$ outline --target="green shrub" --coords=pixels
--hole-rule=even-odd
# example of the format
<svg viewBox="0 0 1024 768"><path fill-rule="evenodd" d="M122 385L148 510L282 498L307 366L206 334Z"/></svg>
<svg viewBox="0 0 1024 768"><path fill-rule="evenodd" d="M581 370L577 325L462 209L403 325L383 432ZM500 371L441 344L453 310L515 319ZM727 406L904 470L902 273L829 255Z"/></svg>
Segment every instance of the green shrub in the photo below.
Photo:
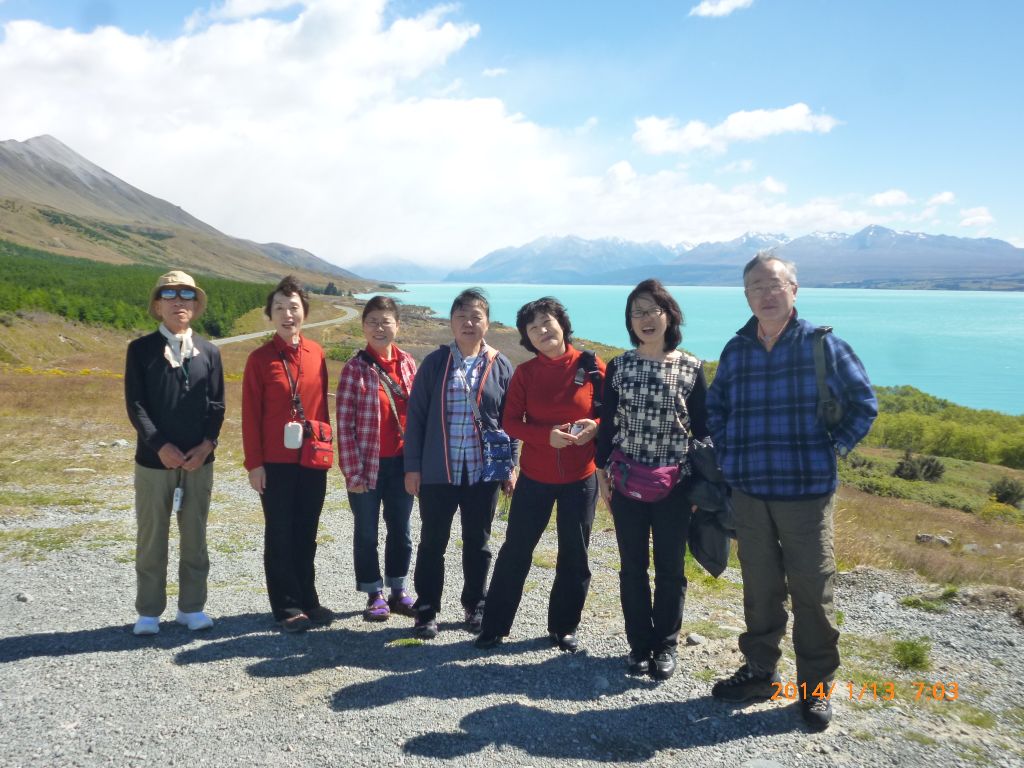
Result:
<svg viewBox="0 0 1024 768"><path fill-rule="evenodd" d="M325 352L326 357L331 360L346 362L351 359L360 347L356 347L349 344L336 343L327 345Z"/></svg>
<svg viewBox="0 0 1024 768"><path fill-rule="evenodd" d="M940 460L933 456L913 456L908 449L894 468L893 476L910 481L921 480L931 482L936 482L941 479L945 471L945 467Z"/></svg>
<svg viewBox="0 0 1024 768"><path fill-rule="evenodd" d="M900 668L910 670L926 670L930 668L929 656L931 648L930 642L925 638L896 641L893 645L893 652L896 663Z"/></svg>
<svg viewBox="0 0 1024 768"><path fill-rule="evenodd" d="M990 495L999 503L1016 507L1024 498L1024 484L1017 480L1007 476L998 479L991 484L989 490Z"/></svg>
<svg viewBox="0 0 1024 768"><path fill-rule="evenodd" d="M847 463L851 469L870 469L874 467L874 462L861 454L856 452L848 454L846 458Z"/></svg>

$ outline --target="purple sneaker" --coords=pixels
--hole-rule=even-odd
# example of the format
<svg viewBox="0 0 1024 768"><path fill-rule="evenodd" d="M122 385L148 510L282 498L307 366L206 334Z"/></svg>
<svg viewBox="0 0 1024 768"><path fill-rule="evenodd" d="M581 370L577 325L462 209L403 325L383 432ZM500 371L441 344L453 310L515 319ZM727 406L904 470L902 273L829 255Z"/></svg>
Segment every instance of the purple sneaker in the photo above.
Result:
<svg viewBox="0 0 1024 768"><path fill-rule="evenodd" d="M382 592L378 592L369 595L367 606L363 612L363 617L365 621L374 622L379 622L386 621L390 615L389 603L385 600Z"/></svg>
<svg viewBox="0 0 1024 768"><path fill-rule="evenodd" d="M414 608L414 599L405 589L393 590L388 598L387 603L391 613L408 617L416 618L416 612Z"/></svg>

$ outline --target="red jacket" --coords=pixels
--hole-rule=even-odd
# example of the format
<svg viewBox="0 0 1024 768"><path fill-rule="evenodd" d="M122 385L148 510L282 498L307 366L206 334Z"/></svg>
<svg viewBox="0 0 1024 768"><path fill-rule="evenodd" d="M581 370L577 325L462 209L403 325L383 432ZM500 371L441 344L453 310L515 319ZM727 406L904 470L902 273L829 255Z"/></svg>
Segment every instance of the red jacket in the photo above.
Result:
<svg viewBox="0 0 1024 768"><path fill-rule="evenodd" d="M322 348L315 342L301 337L298 347L294 348L275 334L271 341L249 354L244 373L242 391L242 431L245 468L250 471L267 463L299 463L299 449L284 448L283 437L284 425L292 419L291 390L280 355L284 351L292 377L296 382L306 419L329 422L328 397L328 376L326 362Z"/></svg>
<svg viewBox="0 0 1024 768"><path fill-rule="evenodd" d="M594 408L594 383L588 375L581 386L574 382L582 353L568 344L566 354L554 359L539 355L517 367L508 388L502 426L511 437L520 439L523 444L520 459L520 469L529 479L546 483L567 483L584 479L595 471L595 441L591 440L583 446L571 446L561 449L551 447L549 438L552 427L587 418L598 420ZM603 376L606 365L598 358L596 363Z"/></svg>

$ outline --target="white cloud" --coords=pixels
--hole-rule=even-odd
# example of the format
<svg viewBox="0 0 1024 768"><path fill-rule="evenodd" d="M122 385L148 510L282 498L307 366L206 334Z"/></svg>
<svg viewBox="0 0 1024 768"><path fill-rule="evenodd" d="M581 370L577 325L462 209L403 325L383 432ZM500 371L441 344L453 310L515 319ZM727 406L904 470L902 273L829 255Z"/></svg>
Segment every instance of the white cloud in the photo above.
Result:
<svg viewBox="0 0 1024 768"><path fill-rule="evenodd" d="M583 136L589 134L596 128L599 123L598 117L594 116L590 116L580 125L574 129L574 134L578 136Z"/></svg>
<svg viewBox="0 0 1024 768"><path fill-rule="evenodd" d="M972 208L960 210L960 214L963 218L960 222L960 226L972 228L982 228L994 223L995 219L986 207L981 206Z"/></svg>
<svg viewBox="0 0 1024 768"><path fill-rule="evenodd" d="M111 26L83 34L26 21L5 24L0 41L0 110L5 138L23 139L46 132L133 185L170 201L229 234L264 242L288 242L343 266L386 253L434 265L465 266L494 248L527 242L545 233L677 242L728 239L747 231L854 231L879 220L877 213L850 207L850 201L825 198L792 202L783 184L771 177L733 188L695 180L686 168L652 169L649 157L640 165L624 150L599 163L586 154L596 131L584 140L577 129L552 130L508 109L500 99L437 91L454 78L443 65L479 33L476 25L451 22L444 7L394 21L383 0L307 0L287 19L243 14L242 4L231 5L237 15L169 40L129 35ZM790 131L830 129L835 121L796 104L786 110L738 113L705 132L714 146ZM587 118L582 132L592 129L597 118ZM609 148L600 145L593 155L606 157ZM741 162L736 168L748 173L754 165Z"/></svg>
<svg viewBox="0 0 1024 768"><path fill-rule="evenodd" d="M823 114L814 115L805 103L797 103L788 107L772 110L759 109L732 113L720 124L712 127L701 121L694 120L681 127L677 118L648 117L637 119L633 140L645 151L651 154L686 153L701 149L719 153L725 151L730 143L752 141L786 133L828 133L840 122L834 118Z"/></svg>
<svg viewBox="0 0 1024 768"><path fill-rule="evenodd" d="M716 172L720 174L727 173L747 173L752 172L755 166L752 160L746 159L731 162L717 169Z"/></svg>
<svg viewBox="0 0 1024 768"><path fill-rule="evenodd" d="M487 68L482 71L482 75L485 77L492 78L504 76L508 73L508 69L499 67L497 68Z"/></svg>
<svg viewBox="0 0 1024 768"><path fill-rule="evenodd" d="M691 8L689 15L693 16L708 17L721 17L726 16L737 10L752 6L753 0L703 0L698 5Z"/></svg>
<svg viewBox="0 0 1024 768"><path fill-rule="evenodd" d="M938 193L932 196L928 201L927 206L937 206L955 203L955 196L953 192L949 191L943 191L945 192Z"/></svg>
<svg viewBox="0 0 1024 768"><path fill-rule="evenodd" d="M897 189L890 189L890 190L872 195L868 199L869 204L876 207L895 207L907 205L912 201L905 191Z"/></svg>
<svg viewBox="0 0 1024 768"><path fill-rule="evenodd" d="M211 5L208 10L195 10L186 21L186 31L194 31L200 27L212 22L228 21L251 18L270 12L282 10L302 5L299 0L225 0L220 3Z"/></svg>

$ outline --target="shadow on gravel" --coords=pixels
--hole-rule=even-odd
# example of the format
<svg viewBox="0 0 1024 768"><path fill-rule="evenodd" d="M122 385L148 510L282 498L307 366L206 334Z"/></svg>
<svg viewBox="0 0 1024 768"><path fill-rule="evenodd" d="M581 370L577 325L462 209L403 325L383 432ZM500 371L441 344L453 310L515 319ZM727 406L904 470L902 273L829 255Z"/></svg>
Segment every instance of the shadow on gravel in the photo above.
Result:
<svg viewBox="0 0 1024 768"><path fill-rule="evenodd" d="M122 652L140 649L174 649L201 641L215 640L266 631L268 626L267 614L256 613L216 618L213 628L194 633L170 620L161 621L159 635L137 637L132 632L133 624L129 624L66 632L40 633L0 639L0 664L35 657L59 656L103 652Z"/></svg>
<svg viewBox="0 0 1024 768"><path fill-rule="evenodd" d="M614 695L631 689L656 687L655 681L628 677L623 674L621 659L592 658L583 653L572 655L549 649L550 658L538 663L505 664L494 662L478 663L494 654L549 648L545 639L502 644L497 651L483 652L476 650L469 642L457 645L425 646L415 649L397 649L400 656L408 655L407 664L415 664L416 669L405 673L391 667L396 673L370 682L357 683L339 689L332 698L332 707L338 711L355 710L381 707L415 697L449 700L460 698L468 699L490 695L523 695L535 700L570 701L591 701L598 695ZM471 664L457 663L463 661L477 661ZM438 684L439 677L443 677L444 683Z"/></svg>
<svg viewBox="0 0 1024 768"><path fill-rule="evenodd" d="M789 706L748 712L737 710L733 713L708 697L681 701L637 705L633 707L565 714L515 703L497 705L471 713L460 721L461 732L424 734L408 740L403 747L405 752L419 756L445 759L462 758L490 746L515 748L536 757L616 763L647 761L661 751L713 745L750 737L786 733L800 729Z"/></svg>

